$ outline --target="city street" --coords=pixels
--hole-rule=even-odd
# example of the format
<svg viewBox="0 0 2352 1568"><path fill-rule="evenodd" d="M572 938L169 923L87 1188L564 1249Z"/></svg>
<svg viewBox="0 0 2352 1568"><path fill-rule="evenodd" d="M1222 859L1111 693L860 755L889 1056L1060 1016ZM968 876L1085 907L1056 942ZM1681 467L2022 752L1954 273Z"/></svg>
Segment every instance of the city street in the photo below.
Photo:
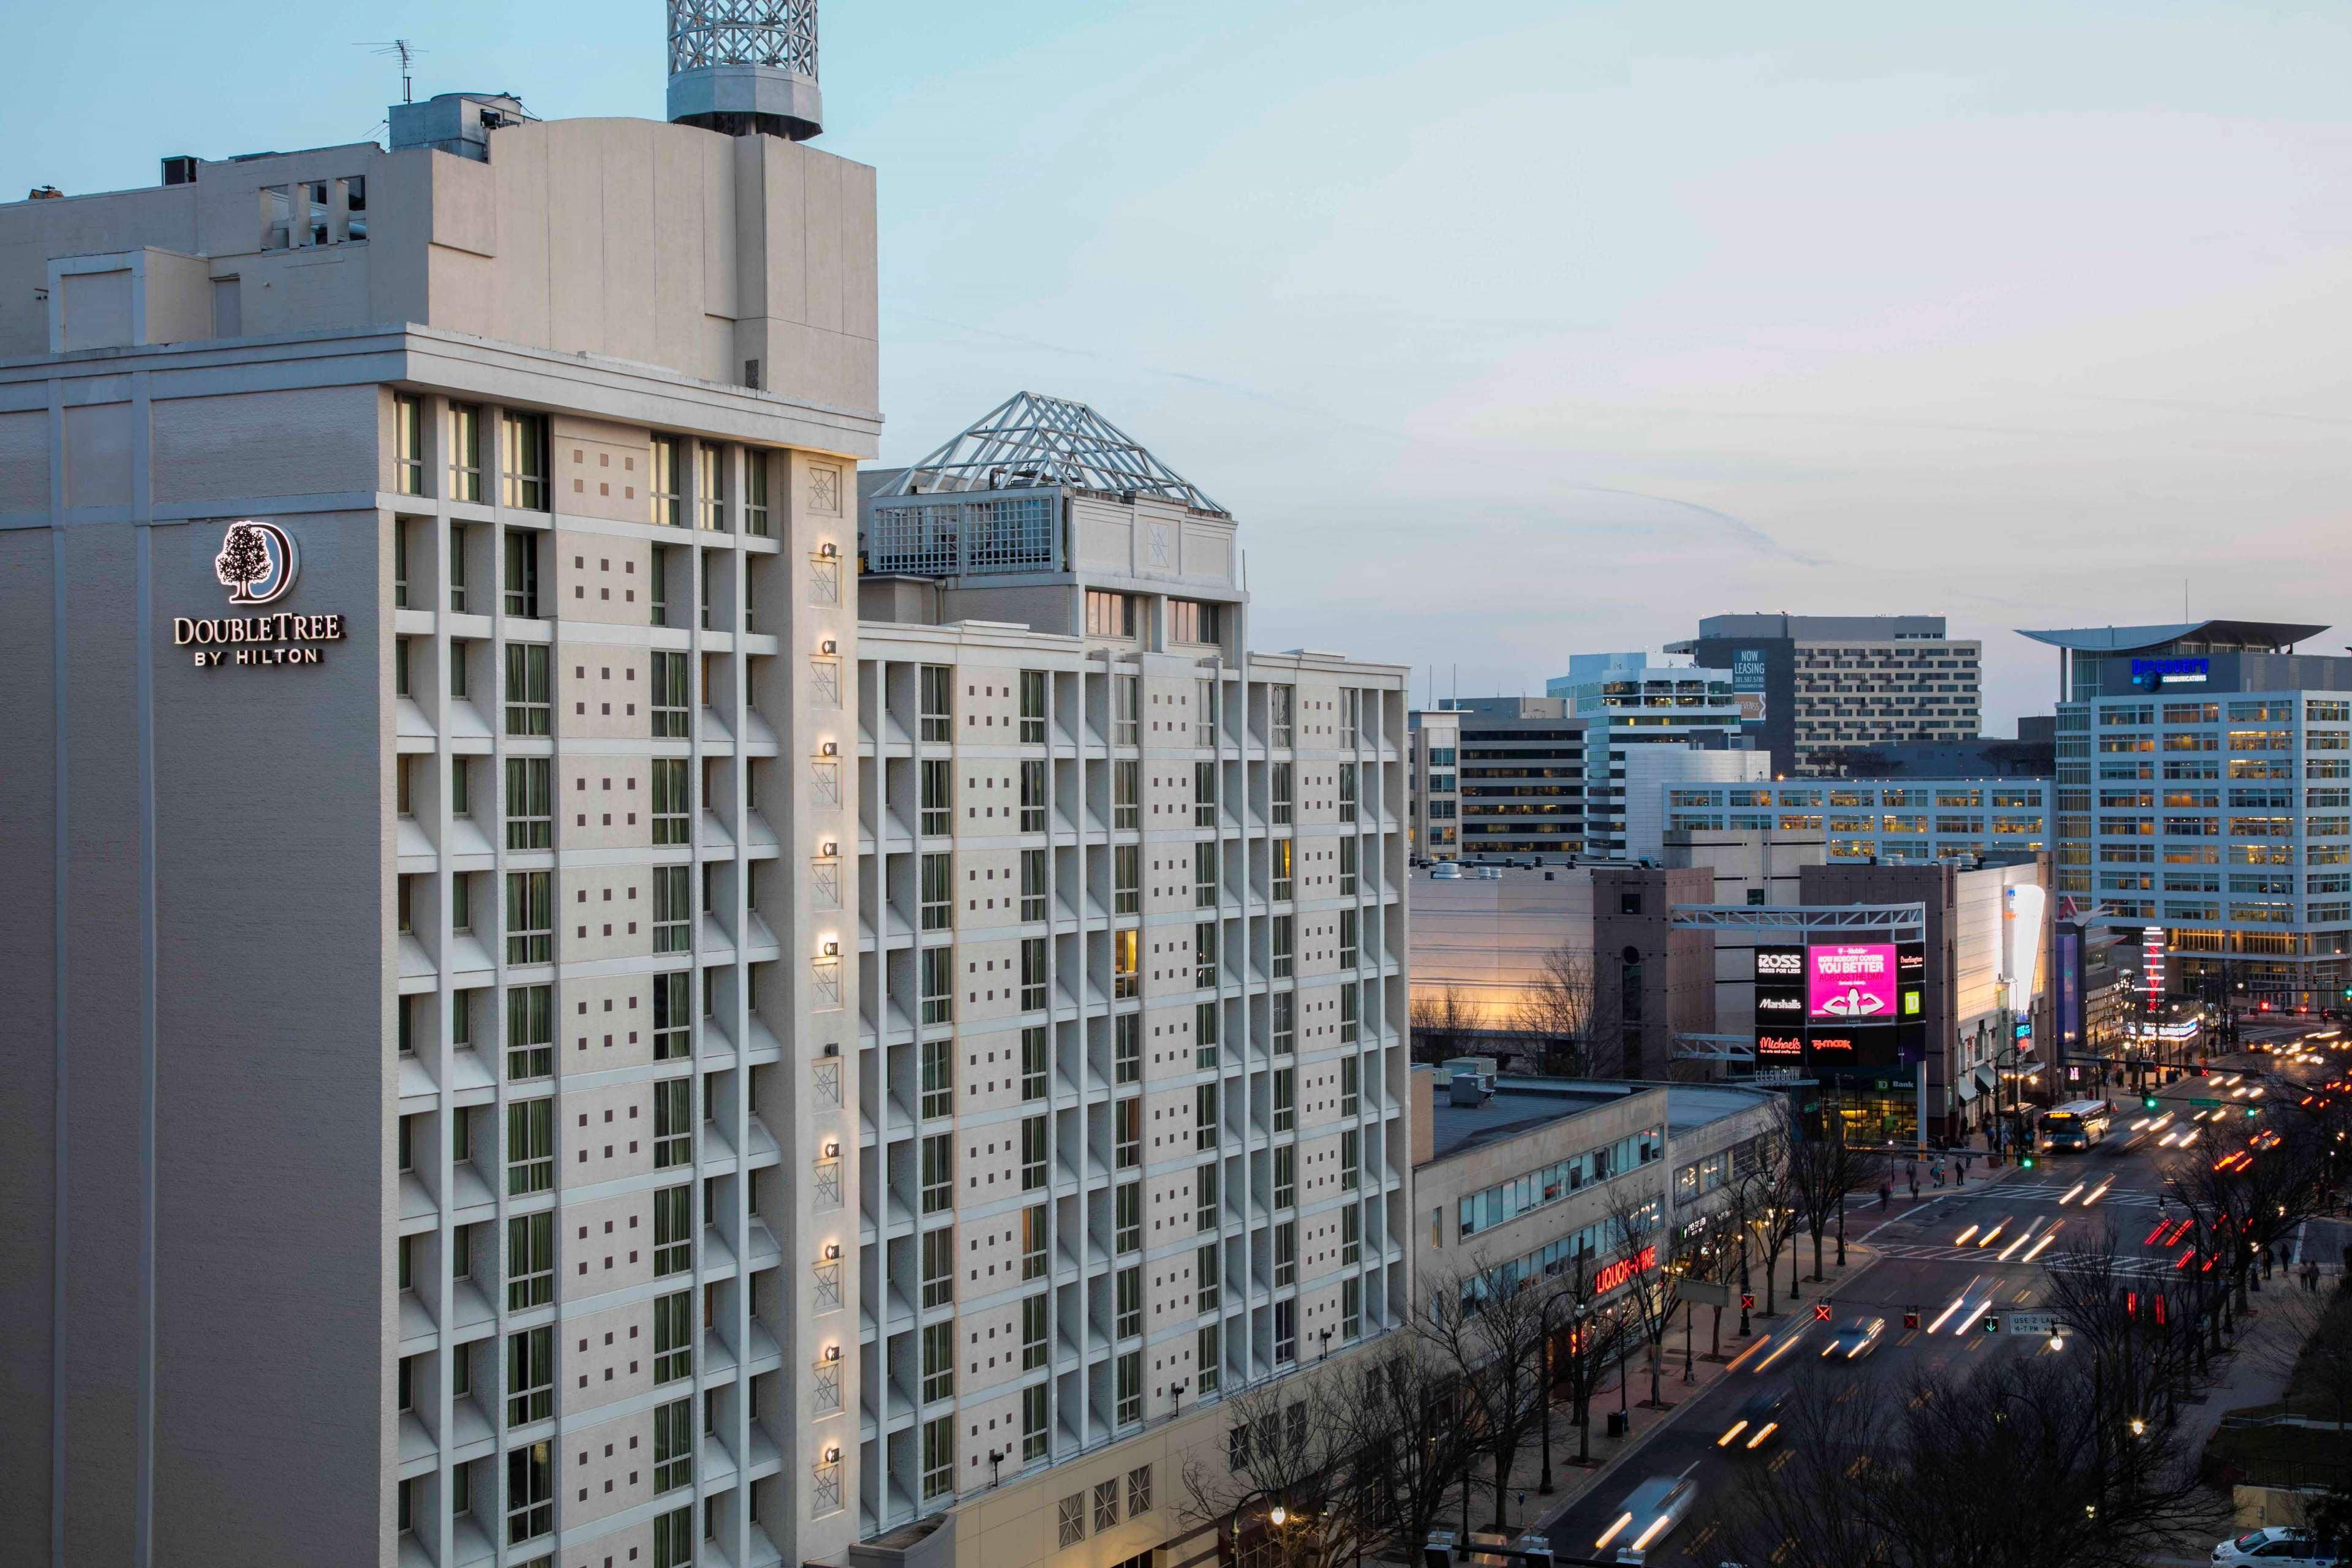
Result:
<svg viewBox="0 0 2352 1568"><path fill-rule="evenodd" d="M2130 1267L2155 1276L2173 1269L2178 1249L2163 1247L2165 1216L2183 1212L2161 1200L2160 1162L2174 1157L2189 1130L2209 1126L2215 1116L2240 1117L2275 1068L2297 1083L2315 1084L2341 1071L2348 1058L2330 1055L2322 1068L2288 1065L2271 1055L2250 1052L2211 1063L2215 1077L2187 1077L2159 1091L2157 1110L2111 1089L2119 1114L2108 1141L2086 1152L2038 1155L2034 1167L1990 1173L1978 1156L1966 1187L1934 1189L1922 1164L1922 1196L1914 1204L1898 1166L1893 1204L1883 1214L1874 1193L1860 1194L1850 1208L1848 1234L1875 1256L1818 1287L1805 1281L1806 1299L1791 1311L1785 1299L1788 1258L1780 1260L1781 1314L1755 1321L1749 1341L1725 1344L1738 1363L1600 1483L1545 1523L1555 1551L1565 1556L1608 1557L1596 1544L1620 1516L1623 1500L1646 1479L1690 1472L1699 1482L1699 1499L1679 1528L1650 1549L1649 1563L1721 1564L1729 1547L1726 1519L1736 1508L1744 1476L1786 1463L1786 1447L1776 1437L1751 1452L1744 1431L1727 1448L1717 1442L1759 1391L1805 1376L1829 1376L1854 1398L1886 1398L1916 1372L1996 1355L2064 1354L2043 1337L1983 1331L1986 1314L2032 1310L2043 1302L2045 1281L2038 1255L2112 1226ZM1855 1359L1824 1363L1822 1352L1832 1333L1858 1315L1886 1321L1878 1346ZM2331 1272L2341 1257L2343 1225L2315 1220L2305 1241ZM2297 1039L2321 1026L2305 1019L2248 1034L2248 1041ZM1916 1309L1920 1326L1906 1330L1905 1312ZM1826 1300L1831 1321L1816 1321L1816 1307Z"/></svg>

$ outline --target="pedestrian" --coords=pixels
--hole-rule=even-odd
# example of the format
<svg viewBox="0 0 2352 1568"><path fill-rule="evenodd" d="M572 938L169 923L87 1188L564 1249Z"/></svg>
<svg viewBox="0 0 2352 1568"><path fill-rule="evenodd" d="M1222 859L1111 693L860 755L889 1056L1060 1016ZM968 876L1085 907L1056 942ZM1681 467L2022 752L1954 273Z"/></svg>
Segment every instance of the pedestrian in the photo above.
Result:
<svg viewBox="0 0 2352 1568"><path fill-rule="evenodd" d="M2316 1294L2318 1271L2315 1260L2306 1258L2302 1270L2305 1287L2306 1293Z"/></svg>
<svg viewBox="0 0 2352 1568"><path fill-rule="evenodd" d="M2267 1279L2273 1277L2275 1254L2273 1248L2265 1247L2263 1252L2263 1277Z"/></svg>
<svg viewBox="0 0 2352 1568"><path fill-rule="evenodd" d="M1911 1199L1916 1202L1919 1195L1919 1184L1917 1168L1916 1163L1906 1166L1906 1173ZM2347 1268L2352 1268L2352 1246L2348 1246L2346 1249Z"/></svg>
<svg viewBox="0 0 2352 1568"><path fill-rule="evenodd" d="M1955 1163L1955 1186L1964 1185L1968 1166L1968 1158L1964 1155L1958 1158Z"/></svg>
<svg viewBox="0 0 2352 1568"><path fill-rule="evenodd" d="M1891 1199L1891 1179L1883 1177L1879 1191L1881 1211L1883 1212L1888 1208Z"/></svg>
<svg viewBox="0 0 2352 1568"><path fill-rule="evenodd" d="M1931 1174L1933 1184L1939 1189L1944 1185L1944 1163L1939 1157L1931 1165Z"/></svg>

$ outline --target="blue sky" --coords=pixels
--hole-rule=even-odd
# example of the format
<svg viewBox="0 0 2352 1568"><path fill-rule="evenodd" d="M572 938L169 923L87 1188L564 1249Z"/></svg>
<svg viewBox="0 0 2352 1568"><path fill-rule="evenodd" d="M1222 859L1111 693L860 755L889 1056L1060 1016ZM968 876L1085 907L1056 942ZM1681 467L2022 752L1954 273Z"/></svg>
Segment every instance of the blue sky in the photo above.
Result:
<svg viewBox="0 0 2352 1568"><path fill-rule="evenodd" d="M1260 647L1328 647L1459 674L1462 691L1535 690L1575 652L1659 646L1717 610L1942 612L1987 644L1989 729L2050 702L2052 664L2011 628L2231 613L2333 622L2346 599L2352 237L2352 6L2233 0L1918 6L1813 3L1479 4L831 0L823 20L828 148L880 169L886 458L912 458L1019 387L1086 399L1237 512L1245 529ZM662 15L652 2L180 6L131 4L28 10L0 62L0 192L51 182L73 192L152 183L160 153L218 155L364 138L397 89L392 64L357 45L403 32L422 45L417 89L511 89L542 116L662 113Z"/></svg>

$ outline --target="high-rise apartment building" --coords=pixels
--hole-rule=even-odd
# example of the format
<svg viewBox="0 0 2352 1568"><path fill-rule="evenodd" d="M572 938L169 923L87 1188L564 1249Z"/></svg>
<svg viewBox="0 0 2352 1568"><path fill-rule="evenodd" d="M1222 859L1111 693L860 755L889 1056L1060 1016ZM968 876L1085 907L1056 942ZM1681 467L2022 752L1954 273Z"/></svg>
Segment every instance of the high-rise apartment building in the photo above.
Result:
<svg viewBox="0 0 2352 1568"><path fill-rule="evenodd" d="M2338 1001L2352 977L2352 658L2297 655L2293 648L2326 627L2240 619L2023 633L2060 650L2053 832L2056 893L2085 915L2096 906L2110 925L2139 924L2160 946L2163 985L2209 1001L2315 1007Z"/></svg>
<svg viewBox="0 0 2352 1568"><path fill-rule="evenodd" d="M624 120L535 122L509 98L457 95L393 108L391 146L362 143L220 161L167 158L160 186L0 207L0 617L17 764L0 771L6 982L22 1074L9 1121L0 1373L8 1395L0 1561L111 1563L756 1564L841 1555L859 1535L859 1160L854 468L877 437L873 171L776 135Z"/></svg>
<svg viewBox="0 0 2352 1568"><path fill-rule="evenodd" d="M1706 617L1696 638L1668 646L1668 652L1689 655L1701 666L1731 671L1733 688L1759 744L1770 752L1777 775L1838 773L1842 750L1899 742L1968 740L1977 737L1981 722L1979 642L1950 637L1942 616L1809 616L1780 614L1744 614Z"/></svg>
<svg viewBox="0 0 2352 1568"><path fill-rule="evenodd" d="M1568 858L1586 852L1587 775L1586 724L1568 716L1565 699L1495 698L1454 700L1442 710L1415 714L1416 732L1428 738L1414 764L1413 809L1417 853L1423 858L1444 859L1483 857Z"/></svg>
<svg viewBox="0 0 2352 1568"><path fill-rule="evenodd" d="M1223 1436L1216 1401L1402 1321L1406 1300L1405 669L1318 653L1252 654L1234 516L1083 405L1023 394L912 468L866 476L856 747L861 1216L861 1526L889 1550L968 1563L1122 1562L1173 1535L1183 1455Z"/></svg>

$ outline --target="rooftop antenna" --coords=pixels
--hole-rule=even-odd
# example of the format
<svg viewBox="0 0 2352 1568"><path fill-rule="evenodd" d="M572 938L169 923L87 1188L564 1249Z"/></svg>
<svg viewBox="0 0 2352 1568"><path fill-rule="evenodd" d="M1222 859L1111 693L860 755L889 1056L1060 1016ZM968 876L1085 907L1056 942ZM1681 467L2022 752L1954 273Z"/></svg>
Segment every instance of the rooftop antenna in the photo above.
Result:
<svg viewBox="0 0 2352 1568"><path fill-rule="evenodd" d="M372 53L380 56L397 56L400 63L404 105L413 103L413 60L415 56L425 52L406 39L397 38L390 41L364 43L357 47L370 47Z"/></svg>

